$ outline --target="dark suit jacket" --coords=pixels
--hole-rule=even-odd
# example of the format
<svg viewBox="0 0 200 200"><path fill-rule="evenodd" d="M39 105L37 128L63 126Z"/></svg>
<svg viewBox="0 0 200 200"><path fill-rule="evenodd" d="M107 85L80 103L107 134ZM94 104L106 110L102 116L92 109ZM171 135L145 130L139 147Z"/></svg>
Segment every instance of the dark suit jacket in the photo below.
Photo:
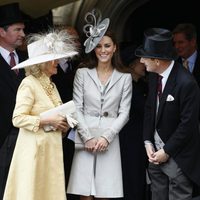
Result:
<svg viewBox="0 0 200 200"><path fill-rule="evenodd" d="M200 54L197 50L197 57L195 63L194 68L192 73L196 80L200 88Z"/></svg>
<svg viewBox="0 0 200 200"><path fill-rule="evenodd" d="M58 69L57 74L52 76L52 81L55 83L61 97L63 103L72 100L73 88L73 84L76 67L75 68L74 63L71 63L72 65L72 71L66 72L66 74L58 64ZM65 179L66 189L67 187L69 178L71 167L74 151L74 142L67 138L67 136L63 138L63 151L65 175ZM70 199L70 198L71 197L67 198Z"/></svg>
<svg viewBox="0 0 200 200"><path fill-rule="evenodd" d="M147 100L145 109L144 130L143 134L144 136L144 140L149 140L155 143L153 138L155 129L156 128L159 135L165 144L164 149L166 153L173 157L177 164L188 177L199 185L200 185L200 158L199 154L200 150L200 138L198 117L199 113L200 101L200 92L197 84L192 75L184 68L179 64L179 63L175 63L175 64L169 76L162 96L160 102L156 120L156 97L157 93L156 91L158 74L152 73L149 76L149 94ZM167 101L168 94L174 97L174 101Z"/></svg>
<svg viewBox="0 0 200 200"><path fill-rule="evenodd" d="M68 101L72 100L73 87L73 83L75 72L76 71L72 71L65 73L59 65L58 68L57 74L52 76L52 81L55 83L60 95L63 102L64 103Z"/></svg>
<svg viewBox="0 0 200 200"><path fill-rule="evenodd" d="M12 116L15 105L17 89L22 79L24 78L25 74L23 69L19 70L19 74L17 75L16 76L15 72L10 69L10 67L0 54L0 199L3 199L3 195L6 182L9 168L11 161L16 142L18 134L18 129L13 126L12 121ZM20 62L26 59L27 55L21 52L17 52L19 57Z"/></svg>
<svg viewBox="0 0 200 200"><path fill-rule="evenodd" d="M19 72L18 77L15 73L15 72L10 69L10 67L0 54L0 147L1 147L5 140L5 139L12 129L15 129L12 124L12 115L15 104L15 101L17 89L22 79L24 78L25 74L23 69L20 69ZM17 52L19 57L19 62L20 62L26 59L27 55L21 52Z"/></svg>
<svg viewBox="0 0 200 200"><path fill-rule="evenodd" d="M58 64L58 69L57 74L52 76L52 81L55 83L60 95L63 102L64 103L68 101L72 100L73 88L73 83L76 70L81 60L82 59L78 56L75 56L74 58L70 60L71 66L71 70L66 72L65 73L59 65Z"/></svg>
<svg viewBox="0 0 200 200"><path fill-rule="evenodd" d="M129 119L127 123L122 129L119 134L122 164L123 183L124 193L124 200L140 200L145 199L145 197L146 169L147 159L143 141L142 134L143 126L144 106L147 94L147 82L142 79L141 78L138 82L132 81L133 92L132 93L131 105Z"/></svg>

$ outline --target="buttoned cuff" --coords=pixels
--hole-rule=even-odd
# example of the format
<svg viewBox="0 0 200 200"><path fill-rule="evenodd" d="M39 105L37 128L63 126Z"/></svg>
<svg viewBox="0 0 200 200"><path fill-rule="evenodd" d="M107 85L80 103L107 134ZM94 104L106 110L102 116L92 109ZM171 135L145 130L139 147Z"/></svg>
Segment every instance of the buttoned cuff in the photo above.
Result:
<svg viewBox="0 0 200 200"><path fill-rule="evenodd" d="M81 139L84 143L89 140L95 137L91 136L91 135L88 129L87 129L83 131L81 131L81 134L78 129L78 133Z"/></svg>
<svg viewBox="0 0 200 200"><path fill-rule="evenodd" d="M111 129L109 129L105 130L105 131L101 136L103 137L110 143L113 141L116 134L116 132L115 131Z"/></svg>
<svg viewBox="0 0 200 200"><path fill-rule="evenodd" d="M33 132L37 132L38 131L40 127L39 128L40 124L40 117L36 117L34 120L33 125L33 129L32 130Z"/></svg>

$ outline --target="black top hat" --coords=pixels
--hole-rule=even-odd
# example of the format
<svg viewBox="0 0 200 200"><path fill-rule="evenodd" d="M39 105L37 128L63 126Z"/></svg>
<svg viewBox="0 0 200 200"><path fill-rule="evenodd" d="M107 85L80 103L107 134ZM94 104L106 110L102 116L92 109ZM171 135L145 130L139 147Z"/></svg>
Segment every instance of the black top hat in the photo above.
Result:
<svg viewBox="0 0 200 200"><path fill-rule="evenodd" d="M144 32L144 40L143 45L142 45L135 50L135 55L139 57L152 58L164 59L169 60L175 60L179 57L178 56L174 47L173 48L172 34L169 30L160 28L150 28Z"/></svg>
<svg viewBox="0 0 200 200"><path fill-rule="evenodd" d="M20 22L24 22L24 20L22 14L22 13L19 8L19 4L17 3L10 3L12 4L8 4L0 6L0 25L1 27L12 24Z"/></svg>

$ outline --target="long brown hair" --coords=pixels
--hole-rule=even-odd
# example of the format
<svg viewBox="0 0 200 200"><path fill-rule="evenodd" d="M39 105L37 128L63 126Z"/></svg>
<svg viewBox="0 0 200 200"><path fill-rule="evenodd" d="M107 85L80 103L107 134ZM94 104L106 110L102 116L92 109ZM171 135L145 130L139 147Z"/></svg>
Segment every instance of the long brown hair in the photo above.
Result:
<svg viewBox="0 0 200 200"><path fill-rule="evenodd" d="M112 66L117 70L121 72L126 72L126 70L122 62L120 57L119 46L117 42L117 40L113 31L109 30L108 29L104 35L110 37L113 42L116 46L116 50L111 60ZM86 67L91 69L97 67L98 61L98 60L95 54L94 50L92 50L92 52L86 55L85 59L81 64L80 62L79 68Z"/></svg>

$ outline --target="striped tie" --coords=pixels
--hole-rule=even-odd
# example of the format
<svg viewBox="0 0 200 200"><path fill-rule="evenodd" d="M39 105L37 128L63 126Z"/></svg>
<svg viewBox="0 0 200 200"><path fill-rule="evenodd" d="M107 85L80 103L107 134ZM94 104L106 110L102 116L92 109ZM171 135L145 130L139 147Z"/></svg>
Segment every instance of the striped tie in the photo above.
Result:
<svg viewBox="0 0 200 200"><path fill-rule="evenodd" d="M10 66L11 68L15 66L16 65L15 58L14 59L15 55L14 52L11 52L10 55ZM19 71L20 70L15 69L17 70L14 70L17 75L18 75Z"/></svg>
<svg viewBox="0 0 200 200"><path fill-rule="evenodd" d="M160 101L162 94L162 80L163 76L159 75L158 76L157 89L157 94L159 98Z"/></svg>

